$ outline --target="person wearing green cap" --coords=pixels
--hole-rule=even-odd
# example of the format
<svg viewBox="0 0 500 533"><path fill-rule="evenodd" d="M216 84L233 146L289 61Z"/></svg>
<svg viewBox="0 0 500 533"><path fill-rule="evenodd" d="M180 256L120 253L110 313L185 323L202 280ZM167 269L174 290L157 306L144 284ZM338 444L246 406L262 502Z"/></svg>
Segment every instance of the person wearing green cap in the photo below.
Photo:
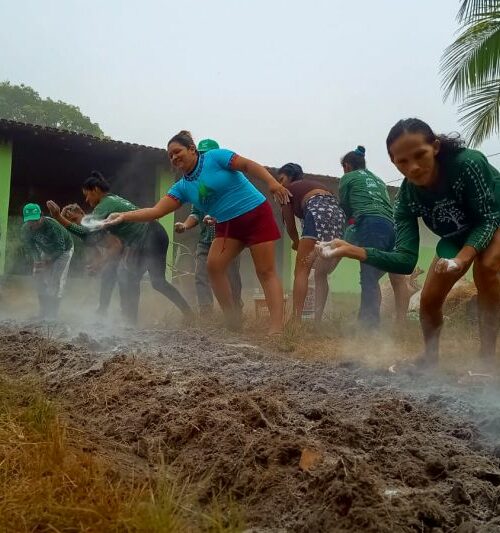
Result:
<svg viewBox="0 0 500 533"><path fill-rule="evenodd" d="M214 299L212 290L209 279L207 267L207 261L210 248L215 236L215 220L210 217L204 212L192 205L191 213L184 222L179 222L175 224L175 232L182 233L195 227L201 225L200 235L195 254L196 259L195 270L195 285L200 316L203 317L209 314L213 311ZM241 310L243 306L241 295L242 287L240 272L240 256L237 256L231 263L228 268L227 275L230 283L236 310ZM205 153L213 149L219 149L219 145L215 140L209 139L203 139L198 144L198 152Z"/></svg>
<svg viewBox="0 0 500 533"><path fill-rule="evenodd" d="M21 238L23 243L33 260L33 273L37 286L40 308L39 318L56 319L66 283L70 263L73 255L73 242L69 232L56 221L49 217L42 216L41 209L38 204L30 203L23 207L23 219L24 223L21 230Z"/></svg>
<svg viewBox="0 0 500 533"><path fill-rule="evenodd" d="M481 361L489 367L494 361L500 316L500 174L479 151L464 148L461 138L435 134L429 125L419 119L412 118L398 121L390 131L386 143L390 159L405 177L395 202L396 243L393 251L384 251L371 247L358 247L339 239L318 248L318 253L340 257L349 257L386 271L410 275L417 263L419 247L419 217L441 239L437 248L437 256L430 268L422 292L420 304L420 318L425 344L425 354L417 363L422 366L434 366L438 361L440 332L443 324L443 304L448 294L457 281L473 266L473 274L477 292Z"/></svg>
<svg viewBox="0 0 500 533"><path fill-rule="evenodd" d="M211 150L220 148L218 142L212 139L203 139L199 141L198 146L198 151L201 153L205 153Z"/></svg>

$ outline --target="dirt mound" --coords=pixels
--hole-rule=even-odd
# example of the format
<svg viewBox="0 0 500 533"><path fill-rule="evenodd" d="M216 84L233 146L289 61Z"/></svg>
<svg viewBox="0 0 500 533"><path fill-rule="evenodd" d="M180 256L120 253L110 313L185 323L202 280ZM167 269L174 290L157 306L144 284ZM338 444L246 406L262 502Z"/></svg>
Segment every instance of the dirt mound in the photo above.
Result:
<svg viewBox="0 0 500 533"><path fill-rule="evenodd" d="M118 353L97 353L71 343L48 340L32 331L4 331L0 357L3 367L12 373L38 372L46 381L49 389L71 401L74 423L91 429L154 465L164 462L180 475L197 484L199 502L209 504L213 495L228 490L243 510L250 527L283 528L288 531L368 531L379 532L454 531L459 527L497 527L495 520L500 511L500 463L478 427L465 417L446 414L446 395L413 396L382 386L387 378L352 365L313 364L280 359L247 345L224 344L206 338L205 332L146 332L122 343L131 345L131 354L121 347ZM88 339L80 338L82 345L89 345Z"/></svg>

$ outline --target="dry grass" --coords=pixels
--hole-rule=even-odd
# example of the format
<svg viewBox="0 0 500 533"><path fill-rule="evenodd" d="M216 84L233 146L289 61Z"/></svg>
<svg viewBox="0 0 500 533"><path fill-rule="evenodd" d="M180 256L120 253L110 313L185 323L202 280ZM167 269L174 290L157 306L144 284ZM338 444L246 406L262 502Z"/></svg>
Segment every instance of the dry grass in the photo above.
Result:
<svg viewBox="0 0 500 533"><path fill-rule="evenodd" d="M208 531L215 533L239 531L243 530L243 521L234 505L223 505L216 500L207 514L198 509L187 485L172 481L163 467L155 474L126 466L110 453L98 452L85 434L64 424L58 409L41 391L40 387L32 381L15 382L0 377L0 533L17 532L149 532L156 533Z"/></svg>
<svg viewBox="0 0 500 533"><path fill-rule="evenodd" d="M275 340L271 348L287 354L291 357L307 360L326 361L357 361L374 368L386 368L397 362L411 362L422 354L424 348L420 325L417 316L407 319L404 324L397 324L388 318L384 319L380 330L372 333L364 331L357 322L355 312L348 310L342 314L338 313L327 318L319 328L312 323L304 322L300 324L289 322L282 338ZM471 319L466 308L466 302L457 296L445 310L445 321L441 338L441 346L440 369L448 373L462 374L480 364L477 353L479 348L478 325L476 320ZM500 364L500 344L497 349L497 360Z"/></svg>

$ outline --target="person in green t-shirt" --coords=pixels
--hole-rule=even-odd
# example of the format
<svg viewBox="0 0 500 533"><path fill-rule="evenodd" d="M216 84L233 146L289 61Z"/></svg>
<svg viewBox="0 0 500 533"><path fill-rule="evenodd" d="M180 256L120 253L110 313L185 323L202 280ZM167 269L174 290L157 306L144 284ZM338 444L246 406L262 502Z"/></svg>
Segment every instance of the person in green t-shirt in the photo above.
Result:
<svg viewBox="0 0 500 533"><path fill-rule="evenodd" d="M500 318L500 174L481 152L464 148L460 138L435 134L426 122L414 118L399 121L390 131L386 143L390 159L405 177L395 202L396 243L393 252L355 246L342 240L335 240L318 250L321 254L353 258L383 270L410 275L417 263L419 247L419 217L440 238L433 263L428 273L421 297L420 318L425 344L425 354L418 362L423 365L435 365L438 360L440 331L443 323L443 304L449 292L456 282L473 266L473 274L478 293L480 353L484 362L490 365L494 358Z"/></svg>
<svg viewBox="0 0 500 533"><path fill-rule="evenodd" d="M171 300L188 321L192 321L193 313L189 305L176 288L165 279L166 257L169 241L166 230L156 221L148 223L125 222L105 228L109 233L119 238L124 246L118 269L118 274L122 311L126 319L132 323L137 323L140 294L140 281L147 270L153 288ZM59 206L50 200L47 204L52 216L72 233L83 239L94 238L95 230L104 229L102 223L110 213L135 211L137 207L129 201L110 192L110 186L106 179L97 171L93 171L90 176L82 185L82 191L87 202L93 209L89 226L72 223L62 215Z"/></svg>
<svg viewBox="0 0 500 533"><path fill-rule="evenodd" d="M200 234L195 253L196 258L195 271L195 285L200 316L204 316L213 312L214 301L213 292L210 284L207 266L208 254L216 233L215 229L216 221L207 214L194 206L192 206L191 212L184 222L179 222L175 224L175 232L182 233L199 225L201 226ZM242 287L240 272L240 256L238 255L230 264L227 271L227 276L230 284L235 306L235 311L238 312L243 308L243 302L241 297ZM219 149L219 144L215 141L211 139L204 139L198 142L198 153L205 153L213 149Z"/></svg>
<svg viewBox="0 0 500 533"><path fill-rule="evenodd" d="M40 205L29 203L23 207L23 219L24 223L21 229L21 239L27 251L33 260L33 274L37 287L40 309L39 314L40 318L56 319L67 280L68 272L74 249L72 238L66 229L53 219L42 215Z"/></svg>
<svg viewBox="0 0 500 533"><path fill-rule="evenodd" d="M106 316L111 302L112 294L118 279L118 269L123 246L120 239L103 230L95 232L84 240L84 244L86 249L86 269L91 276L100 272L101 278L99 300L99 305L96 312L101 316ZM77 204L69 204L63 208L61 212L62 216L71 222L80 226L85 214L82 208Z"/></svg>
<svg viewBox="0 0 500 533"><path fill-rule="evenodd" d="M349 152L341 158L341 163L344 173L340 180L339 188L340 204L346 214L349 224L345 239L354 244L365 247L372 247L382 250L389 251L393 249L395 242L395 235L393 215L393 210L386 185L381 179L366 168L365 151L364 146L359 146L354 150ZM380 323L380 311L382 298L379 283L380 278L384 275L384 271L365 263L361 263L360 274L361 298L358 319L363 326L370 329L377 328ZM406 317L409 303L409 292L404 275L390 273L389 278L394 291L395 299L396 317L400 321Z"/></svg>

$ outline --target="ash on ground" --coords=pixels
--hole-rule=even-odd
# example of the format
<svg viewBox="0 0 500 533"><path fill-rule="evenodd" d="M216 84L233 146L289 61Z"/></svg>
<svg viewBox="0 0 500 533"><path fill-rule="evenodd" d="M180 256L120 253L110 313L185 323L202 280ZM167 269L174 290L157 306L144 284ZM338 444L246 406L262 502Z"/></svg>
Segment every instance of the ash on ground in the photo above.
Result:
<svg viewBox="0 0 500 533"><path fill-rule="evenodd" d="M5 321L1 326L0 365L11 376L39 375L49 392L70 402L72 423L92 432L99 439L126 451L146 465L166 464L177 476L185 477L196 487L198 503L209 505L214 494L228 493L242 509L249 528L286 531L391 532L500 532L500 414L497 390L494 382L465 387L456 380L371 370L352 362L308 362L273 353L235 338L225 339L214 330L122 330L110 335L95 329L92 334L70 327L48 330L34 326Z"/></svg>

